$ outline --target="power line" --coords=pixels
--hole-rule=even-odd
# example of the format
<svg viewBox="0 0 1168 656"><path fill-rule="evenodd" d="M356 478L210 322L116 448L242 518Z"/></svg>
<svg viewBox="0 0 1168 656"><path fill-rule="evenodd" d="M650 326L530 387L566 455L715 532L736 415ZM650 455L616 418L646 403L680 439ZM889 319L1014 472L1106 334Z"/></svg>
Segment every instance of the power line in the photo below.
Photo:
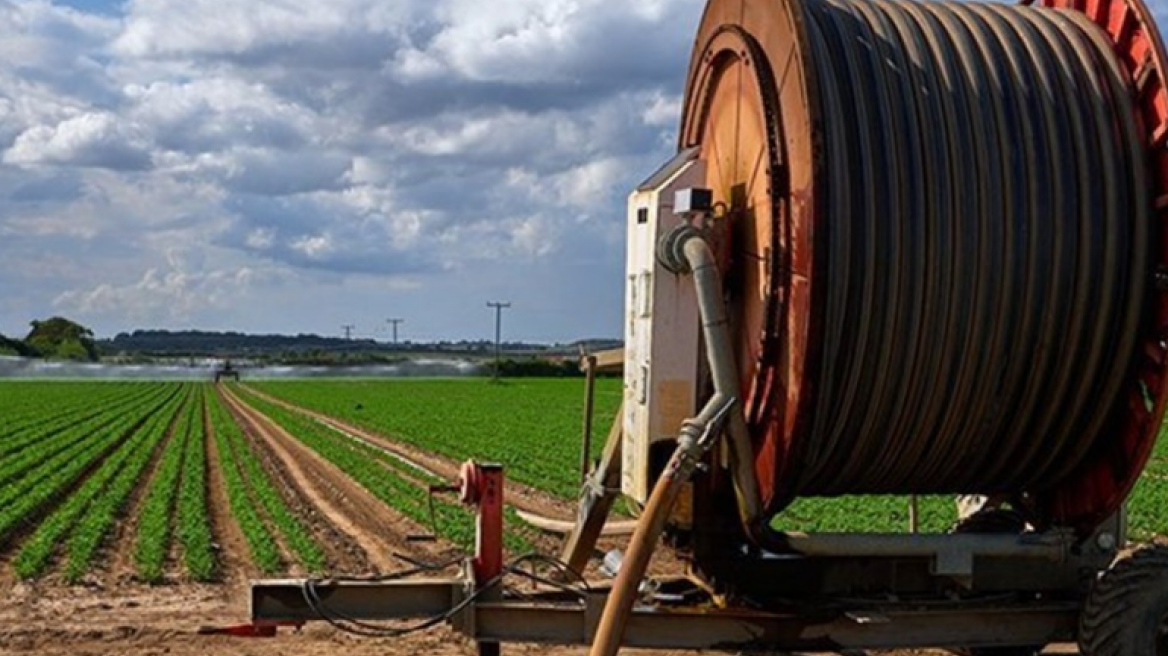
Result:
<svg viewBox="0 0 1168 656"><path fill-rule="evenodd" d="M386 319L386 322L392 325L392 336L393 342L396 346L398 343L398 325L405 322L405 319L395 318Z"/></svg>
<svg viewBox="0 0 1168 656"><path fill-rule="evenodd" d="M346 324L341 326L345 334L345 340L351 340L351 335L353 330L357 326L350 324Z"/></svg>
<svg viewBox="0 0 1168 656"><path fill-rule="evenodd" d="M495 309L495 353L494 372L493 379L498 381L500 370L500 355L502 310L512 307L510 302L487 302L487 306Z"/></svg>

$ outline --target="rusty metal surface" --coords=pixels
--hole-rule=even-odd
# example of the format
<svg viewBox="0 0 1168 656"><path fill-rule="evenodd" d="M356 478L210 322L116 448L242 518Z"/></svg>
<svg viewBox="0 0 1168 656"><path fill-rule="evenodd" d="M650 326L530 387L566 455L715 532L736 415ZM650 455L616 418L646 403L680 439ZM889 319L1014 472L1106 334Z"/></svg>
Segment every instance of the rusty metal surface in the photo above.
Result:
<svg viewBox="0 0 1168 656"><path fill-rule="evenodd" d="M1118 507L1146 460L1162 403L1168 307L1148 290L1154 267L1165 260L1153 215L1168 205L1168 155L1146 166L1149 143L1163 151L1168 125L1159 40L1139 0L1081 0L1083 14L989 4L835 0L713 1L708 4L691 61L680 147L698 147L709 165L708 183L726 210L728 299L738 322L739 362L762 494L772 513L798 496L855 493L1012 493L1036 523L1089 528Z"/></svg>
<svg viewBox="0 0 1168 656"><path fill-rule="evenodd" d="M665 649L720 649L739 652L748 651L824 650L1040 644L1074 638L1079 605L1066 602L1040 601L1023 604L994 603L881 604L802 608L788 612L763 612L744 609L688 608L661 606L639 606L632 611L624 644L630 647ZM597 592L575 602L531 593L530 598L475 602L448 617L453 626L472 640L495 642L522 642L587 645L594 636L606 595ZM418 579L392 582L318 582L315 589L331 613L362 621L382 621L443 616L460 604L466 581ZM252 621L259 625L323 619L305 602L299 581L258 581L252 584Z"/></svg>

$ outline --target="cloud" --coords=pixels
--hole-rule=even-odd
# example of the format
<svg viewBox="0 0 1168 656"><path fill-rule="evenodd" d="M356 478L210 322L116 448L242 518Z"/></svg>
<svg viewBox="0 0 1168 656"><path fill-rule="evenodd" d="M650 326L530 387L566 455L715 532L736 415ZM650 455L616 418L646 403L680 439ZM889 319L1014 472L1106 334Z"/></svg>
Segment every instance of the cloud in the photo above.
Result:
<svg viewBox="0 0 1168 656"><path fill-rule="evenodd" d="M255 270L245 267L232 270L186 271L180 268L172 267L168 269L148 268L137 281L123 285L104 283L88 288L61 293L52 302L53 307L62 311L90 317L125 317L134 321L166 325L186 322L204 313L225 308L242 301L248 296L252 284L259 275Z"/></svg>
<svg viewBox="0 0 1168 656"><path fill-rule="evenodd" d="M109 113L88 113L63 121L54 126L43 125L30 128L16 138L15 142L3 157L6 163L24 165L66 165L112 169L122 171L142 170L150 166L150 153L147 145L134 128L120 123L117 117Z"/></svg>
<svg viewBox="0 0 1168 656"><path fill-rule="evenodd" d="M623 207L627 190L672 153L683 73L702 0L654 0L634 4L579 0L517 0L513 2L337 0L247 4L231 0L130 0L101 17L38 0L0 0L0 249L6 261L19 247L87 264L90 277L40 270L35 280L21 280L28 297L7 307L73 309L122 330L130 320L219 317L243 297L267 310L231 315L259 323L291 312L273 286L294 277L305 297L334 299L337 284L390 290L443 290L447 294L485 294L487 282L507 288L511 276L542 281L557 291L605 284L587 295L607 305L597 316L618 316ZM540 334L575 331L574 322L550 317ZM472 291L457 292L461 280L490 269ZM282 271L280 276L235 280L239 271ZM337 311L366 311L362 301L337 299ZM171 262L176 242L188 249L182 267ZM0 272L0 286L8 288L15 275Z"/></svg>

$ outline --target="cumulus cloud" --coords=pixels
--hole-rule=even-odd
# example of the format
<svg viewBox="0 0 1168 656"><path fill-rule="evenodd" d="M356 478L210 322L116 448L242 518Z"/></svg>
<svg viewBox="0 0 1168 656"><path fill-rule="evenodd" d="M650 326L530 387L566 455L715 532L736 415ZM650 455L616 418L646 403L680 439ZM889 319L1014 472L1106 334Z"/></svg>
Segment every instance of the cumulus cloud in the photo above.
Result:
<svg viewBox="0 0 1168 656"><path fill-rule="evenodd" d="M222 308L231 302L238 302L251 284L254 272L246 267L232 271L209 271L194 273L148 269L138 281L121 287L106 282L89 289L62 293L53 300L54 308L91 316L124 316L137 321L171 323L189 320L201 312Z"/></svg>
<svg viewBox="0 0 1168 656"><path fill-rule="evenodd" d="M10 149L5 153L4 162L25 165L33 164L62 165L102 168L125 171L146 169L150 163L150 155L148 146L134 128L121 123L115 115L103 112L84 114L61 122L56 125L41 125L30 128L18 136Z"/></svg>
<svg viewBox="0 0 1168 656"><path fill-rule="evenodd" d="M611 291L590 293L612 310L621 304L619 238L627 189L672 152L684 68L702 0L656 0L632 4L582 0L518 0L508 3L353 0L241 3L234 0L130 0L99 16L36 0L0 0L0 236L0 258L14 254L15 244L92 263L94 275L82 285L72 273L37 278L38 289L12 308L36 306L35 297L54 299L46 309L72 309L116 324L159 317L199 319L238 298L231 290L275 285L270 277L238 279L239 272L277 270L296 274L305 294L350 280L380 281L385 290L449 288L469 271L499 270L495 283L507 289L507 275L544 280L552 288L611 285ZM170 254L176 239L201 256L176 266ZM541 334L578 330L569 320L543 329ZM569 260L604 267L602 273L563 266ZM618 334L619 323L597 333Z"/></svg>

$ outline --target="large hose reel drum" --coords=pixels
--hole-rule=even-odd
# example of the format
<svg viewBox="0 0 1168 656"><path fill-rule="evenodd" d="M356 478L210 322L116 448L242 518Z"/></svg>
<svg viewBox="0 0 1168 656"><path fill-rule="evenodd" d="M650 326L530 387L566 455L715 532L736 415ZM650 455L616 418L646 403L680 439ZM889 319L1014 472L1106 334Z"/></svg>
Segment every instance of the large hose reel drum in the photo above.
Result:
<svg viewBox="0 0 1168 656"><path fill-rule="evenodd" d="M1086 533L1120 507L1146 464L1164 412L1168 327L1168 120L1167 59L1151 16L1140 0L1048 0L1041 6L865 0L712 0L706 8L691 61L679 146L700 148L728 244L724 275L738 342L738 364L760 487L768 513L778 513L797 497L851 494L957 493L1007 495L1038 526L1072 526Z"/></svg>

